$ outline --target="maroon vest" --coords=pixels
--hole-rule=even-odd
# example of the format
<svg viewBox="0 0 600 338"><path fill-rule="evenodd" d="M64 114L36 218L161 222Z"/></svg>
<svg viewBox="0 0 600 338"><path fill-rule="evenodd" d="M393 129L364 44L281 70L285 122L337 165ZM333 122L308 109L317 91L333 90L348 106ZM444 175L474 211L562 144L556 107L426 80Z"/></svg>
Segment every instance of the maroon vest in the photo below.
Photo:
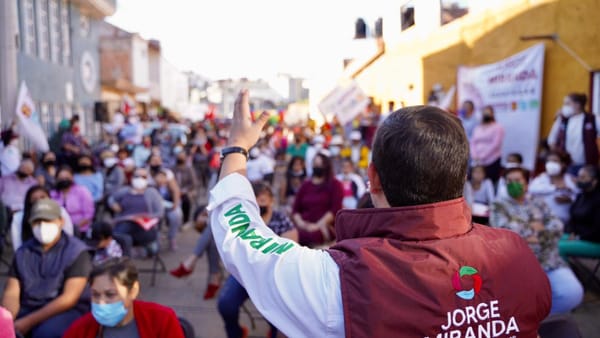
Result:
<svg viewBox="0 0 600 338"><path fill-rule="evenodd" d="M337 244L328 251L339 267L346 338L374 337L441 337L536 337L540 322L548 315L551 307L551 290L547 277L527 244L516 234L471 223L471 217L469 209L462 198L434 204L400 208L349 210L339 211L336 220Z"/></svg>

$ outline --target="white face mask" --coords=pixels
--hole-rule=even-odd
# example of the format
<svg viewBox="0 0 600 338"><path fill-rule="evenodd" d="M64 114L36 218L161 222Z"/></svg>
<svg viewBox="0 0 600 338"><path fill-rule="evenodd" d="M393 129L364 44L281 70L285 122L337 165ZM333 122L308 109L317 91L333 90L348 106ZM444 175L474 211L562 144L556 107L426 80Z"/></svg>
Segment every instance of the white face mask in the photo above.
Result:
<svg viewBox="0 0 600 338"><path fill-rule="evenodd" d="M321 143L317 143L313 146L316 147L314 148L318 150L323 149L323 144Z"/></svg>
<svg viewBox="0 0 600 338"><path fill-rule="evenodd" d="M33 235L40 243L45 244L50 244L56 239L60 232L60 228L58 224L50 222L41 222L40 225L33 227Z"/></svg>
<svg viewBox="0 0 600 338"><path fill-rule="evenodd" d="M129 118L129 123L132 124L137 124L139 122L139 118L135 116L133 116Z"/></svg>
<svg viewBox="0 0 600 338"><path fill-rule="evenodd" d="M563 105L561 112L564 117L569 117L575 114L574 108L571 106Z"/></svg>
<svg viewBox="0 0 600 338"><path fill-rule="evenodd" d="M105 158L103 162L105 167L110 168L117 164L118 160L117 159L113 157L108 157L110 158Z"/></svg>
<svg viewBox="0 0 600 338"><path fill-rule="evenodd" d="M137 177L132 179L132 186L133 188L138 190L142 190L146 188L148 184L147 180L145 178Z"/></svg>
<svg viewBox="0 0 600 338"><path fill-rule="evenodd" d="M560 163L552 161L548 161L545 165L546 173L551 176L555 176L560 174L562 170L562 167Z"/></svg>

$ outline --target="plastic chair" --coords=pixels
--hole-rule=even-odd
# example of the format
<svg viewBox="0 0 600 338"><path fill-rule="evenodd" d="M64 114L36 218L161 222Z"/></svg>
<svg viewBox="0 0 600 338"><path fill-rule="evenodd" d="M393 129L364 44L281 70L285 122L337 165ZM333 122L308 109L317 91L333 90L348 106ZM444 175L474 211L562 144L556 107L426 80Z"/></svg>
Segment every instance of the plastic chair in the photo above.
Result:
<svg viewBox="0 0 600 338"><path fill-rule="evenodd" d="M184 317L178 316L178 319L181 327L183 331L184 335L185 338L196 338L195 331L192 324L186 319Z"/></svg>
<svg viewBox="0 0 600 338"><path fill-rule="evenodd" d="M570 264L576 268L575 270L581 274L583 285L589 287L590 282L593 282L600 287L600 280L597 276L597 274L600 269L600 243L576 240L568 240L566 234L559 242L559 249L561 256L567 259ZM580 258L593 260L594 264L592 268L587 267L579 260Z"/></svg>

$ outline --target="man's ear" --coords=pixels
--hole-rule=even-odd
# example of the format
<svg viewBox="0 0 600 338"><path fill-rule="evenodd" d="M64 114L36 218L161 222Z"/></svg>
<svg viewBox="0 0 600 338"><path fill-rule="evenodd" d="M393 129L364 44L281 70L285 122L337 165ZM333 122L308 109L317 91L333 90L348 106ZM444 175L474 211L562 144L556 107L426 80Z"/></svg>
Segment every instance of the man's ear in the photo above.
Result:
<svg viewBox="0 0 600 338"><path fill-rule="evenodd" d="M370 192L373 193L381 193L382 191L382 187L380 179L376 169L373 163L369 163L368 169L367 173L369 181L370 187Z"/></svg>
<svg viewBox="0 0 600 338"><path fill-rule="evenodd" d="M137 299L137 298L139 295L140 290L140 286L139 281L136 281L129 292L130 299L133 300Z"/></svg>

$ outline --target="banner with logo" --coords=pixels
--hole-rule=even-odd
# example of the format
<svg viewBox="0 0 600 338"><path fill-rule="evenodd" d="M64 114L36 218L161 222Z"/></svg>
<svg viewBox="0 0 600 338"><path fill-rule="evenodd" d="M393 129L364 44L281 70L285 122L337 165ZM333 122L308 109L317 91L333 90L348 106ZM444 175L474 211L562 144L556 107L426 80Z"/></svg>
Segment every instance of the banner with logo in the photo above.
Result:
<svg viewBox="0 0 600 338"><path fill-rule="evenodd" d="M352 120L361 113L363 112L370 102L369 98L354 80L345 84L338 86L332 91L319 103L318 107L321 112L326 115L335 115L342 126L344 125Z"/></svg>
<svg viewBox="0 0 600 338"><path fill-rule="evenodd" d="M457 76L458 88L458 101L460 105L466 100L473 101L476 111L481 111L483 107L489 105L494 108L496 119L505 129L505 137L503 147L503 161L507 154L515 152L523 154L524 166L530 169L534 168L539 138L539 134L541 114L541 99L543 83L544 51L545 52L544 44L539 44L498 62L474 67L459 67Z"/></svg>
<svg viewBox="0 0 600 338"><path fill-rule="evenodd" d="M49 145L48 140L39 122L39 118L37 115L34 102L31 97L26 84L22 82L19 90L16 110L16 114L19 124L19 130L22 135L31 141L33 145L38 151L45 152L49 151Z"/></svg>

